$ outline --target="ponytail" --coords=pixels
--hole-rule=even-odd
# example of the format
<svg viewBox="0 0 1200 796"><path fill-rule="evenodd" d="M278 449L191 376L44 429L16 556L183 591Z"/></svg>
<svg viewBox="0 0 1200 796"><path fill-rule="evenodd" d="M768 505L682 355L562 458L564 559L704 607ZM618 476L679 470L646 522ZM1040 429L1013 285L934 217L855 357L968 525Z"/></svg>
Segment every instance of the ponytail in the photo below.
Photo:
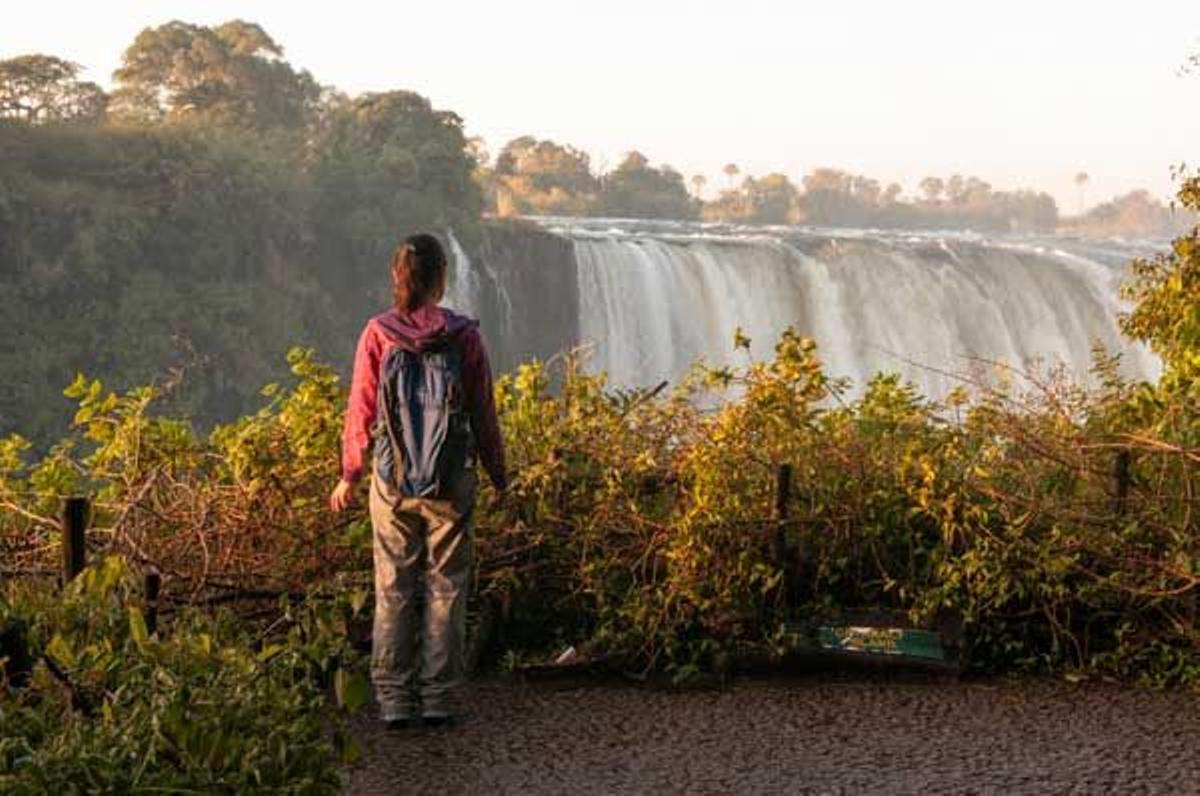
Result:
<svg viewBox="0 0 1200 796"><path fill-rule="evenodd" d="M444 294L446 282L447 260L443 249L436 237L428 234L417 234L409 237L396 248L391 261L393 284L393 297L396 308L404 316L427 304L439 301Z"/></svg>

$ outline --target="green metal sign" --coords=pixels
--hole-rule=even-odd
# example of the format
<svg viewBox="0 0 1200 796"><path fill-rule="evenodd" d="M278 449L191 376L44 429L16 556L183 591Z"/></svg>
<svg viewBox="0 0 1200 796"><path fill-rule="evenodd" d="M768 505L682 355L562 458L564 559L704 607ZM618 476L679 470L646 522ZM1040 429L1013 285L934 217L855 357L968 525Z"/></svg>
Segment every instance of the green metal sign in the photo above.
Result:
<svg viewBox="0 0 1200 796"><path fill-rule="evenodd" d="M948 663L948 657L938 634L930 631L889 627L843 626L820 626L817 632L817 641L821 648L831 651L917 658Z"/></svg>

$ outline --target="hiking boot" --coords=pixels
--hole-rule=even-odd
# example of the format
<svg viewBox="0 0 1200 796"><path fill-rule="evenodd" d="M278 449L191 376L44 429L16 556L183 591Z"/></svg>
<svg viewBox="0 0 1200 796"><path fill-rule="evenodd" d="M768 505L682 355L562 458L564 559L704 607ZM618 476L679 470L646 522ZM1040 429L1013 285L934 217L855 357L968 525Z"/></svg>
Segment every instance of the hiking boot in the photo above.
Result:
<svg viewBox="0 0 1200 796"><path fill-rule="evenodd" d="M388 730L402 730L415 728L421 726L421 718L413 713L406 711L396 711L394 712L386 711L381 714L381 720L385 725Z"/></svg>
<svg viewBox="0 0 1200 796"><path fill-rule="evenodd" d="M451 727L458 726L462 720L462 715L440 710L427 710L422 712L421 719L422 723L428 727Z"/></svg>

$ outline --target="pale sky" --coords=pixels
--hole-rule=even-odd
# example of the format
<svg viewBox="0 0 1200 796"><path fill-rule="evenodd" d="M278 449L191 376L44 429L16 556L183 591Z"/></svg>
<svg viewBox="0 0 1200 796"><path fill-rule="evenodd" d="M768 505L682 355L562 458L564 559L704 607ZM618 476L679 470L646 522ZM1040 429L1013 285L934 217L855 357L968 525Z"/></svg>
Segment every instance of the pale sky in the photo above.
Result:
<svg viewBox="0 0 1200 796"><path fill-rule="evenodd" d="M1003 190L1029 186L1053 193L1066 213L1078 206L1072 175L1089 171L1088 204L1140 186L1169 197L1172 164L1200 160L1200 74L1180 74L1189 55L1200 53L1200 0L1007 0L1001 3L952 0L845 0L817 3L800 0L732 0L723 3L674 0L545 0L303 3L159 0L62 3L46 0L8 4L0 34L0 58L31 52L53 53L85 65L88 77L106 86L122 52L141 28L177 19L209 25L237 17L260 23L285 49L289 62L350 93L397 88L415 90L464 117L468 133L483 136L494 154L511 137L526 133L576 145L609 168L632 147L685 173L706 173L712 191L726 183L720 167L733 161L746 173L784 172L795 180L814 167L831 166L902 184L910 193L923 175L975 174Z"/></svg>

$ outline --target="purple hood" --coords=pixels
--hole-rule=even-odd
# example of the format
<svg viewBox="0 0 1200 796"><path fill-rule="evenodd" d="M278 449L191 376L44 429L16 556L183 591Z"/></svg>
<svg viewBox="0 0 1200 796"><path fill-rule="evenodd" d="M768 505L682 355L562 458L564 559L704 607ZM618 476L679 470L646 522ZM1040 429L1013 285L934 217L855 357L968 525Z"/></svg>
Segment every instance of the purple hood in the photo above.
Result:
<svg viewBox="0 0 1200 796"><path fill-rule="evenodd" d="M419 353L449 338L457 337L468 330L479 328L478 321L456 313L449 309L434 305L426 305L403 317L395 307L374 317L380 329L395 345L410 352Z"/></svg>

